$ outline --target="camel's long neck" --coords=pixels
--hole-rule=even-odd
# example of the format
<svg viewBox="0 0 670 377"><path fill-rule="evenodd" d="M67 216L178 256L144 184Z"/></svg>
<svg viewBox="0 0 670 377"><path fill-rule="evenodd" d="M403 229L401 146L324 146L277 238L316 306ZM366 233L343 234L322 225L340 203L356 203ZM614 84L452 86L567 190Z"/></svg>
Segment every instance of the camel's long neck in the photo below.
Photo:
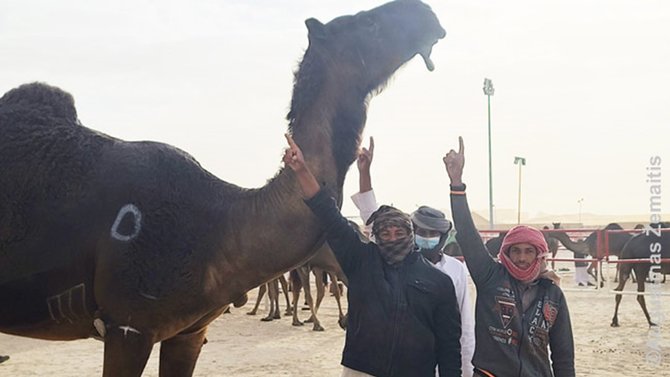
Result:
<svg viewBox="0 0 670 377"><path fill-rule="evenodd" d="M571 240L567 234L563 232L546 232L547 236L557 239L568 249L574 252L577 252L582 254L586 254L591 255L591 249L587 243L583 241L576 242Z"/></svg>
<svg viewBox="0 0 670 377"><path fill-rule="evenodd" d="M263 188L244 193L229 206L224 208L226 223L222 224L222 241L224 245L224 258L220 260L219 270L233 274L242 271L246 273L228 277L218 276L228 284L235 284L234 290L246 291L300 264L312 256L325 237L322 227L302 199L299 187L290 169L284 169ZM360 140L360 133L365 120L365 99L359 96L359 101L352 101L353 96L343 91L333 93L332 87L328 95L321 95L297 113L291 121L291 129L295 140L302 150L308 165L320 184L341 202L343 181L347 170L354 160Z"/></svg>
<svg viewBox="0 0 670 377"><path fill-rule="evenodd" d="M352 87L344 87L339 83L331 83L326 85L330 90L320 92L318 96L313 103L292 119L290 127L293 132L294 138L303 151L306 160L312 171L319 181L339 193L342 187L347 170L355 159L360 142L360 137L365 123L367 106L364 96Z"/></svg>

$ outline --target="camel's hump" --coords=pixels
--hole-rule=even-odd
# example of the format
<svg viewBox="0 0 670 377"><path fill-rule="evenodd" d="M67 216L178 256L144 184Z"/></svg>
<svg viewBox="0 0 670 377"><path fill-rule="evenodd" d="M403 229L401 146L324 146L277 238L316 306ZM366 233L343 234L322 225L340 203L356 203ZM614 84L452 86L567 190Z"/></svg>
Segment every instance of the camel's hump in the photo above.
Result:
<svg viewBox="0 0 670 377"><path fill-rule="evenodd" d="M48 116L65 120L69 123L77 124L77 114L72 95L57 87L37 82L22 85L7 92L0 99L0 113L26 113L44 116L48 114Z"/></svg>

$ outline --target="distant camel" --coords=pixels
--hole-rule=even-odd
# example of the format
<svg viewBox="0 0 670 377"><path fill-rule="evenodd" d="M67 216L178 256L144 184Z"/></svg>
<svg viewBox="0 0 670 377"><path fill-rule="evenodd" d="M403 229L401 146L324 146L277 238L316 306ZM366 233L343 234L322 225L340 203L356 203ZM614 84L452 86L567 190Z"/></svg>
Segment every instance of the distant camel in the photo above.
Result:
<svg viewBox="0 0 670 377"><path fill-rule="evenodd" d="M7 92L0 101L0 331L9 334L55 340L71 340L97 336L104 340L103 376L140 377L155 343L161 342L159 376L192 376L209 325L232 303L239 307L246 302L246 292L307 261L324 241L324 230L304 203L291 169L283 169L261 189L247 189L222 181L201 167L193 157L175 147L155 142L126 142L82 126L77 117L72 96L57 88L41 84L27 84ZM309 45L295 75L292 101L288 115L289 130L319 182L341 202L344 177L359 148L370 97L381 91L395 71L415 56L420 54L429 70L434 68L430 55L433 45L446 34L432 10L420 1L398 0L355 15L339 17L325 25L315 19L307 19ZM222 126L221 141L242 142Z"/></svg>
<svg viewBox="0 0 670 377"><path fill-rule="evenodd" d="M603 244L608 230L622 230L623 228L618 223L610 223L603 229L592 232L584 241L574 241L564 232L554 232L550 231L545 233L548 237L557 238L567 249L574 252L592 256L595 259L592 265L605 257L605 253L604 246L598 251L598 236ZM609 254L620 257L623 247L633 236L628 233L610 233L606 236L608 237ZM598 272L600 275L600 284L603 288L602 265L599 272L597 270L595 274L591 273L594 278L598 281Z"/></svg>
<svg viewBox="0 0 670 377"><path fill-rule="evenodd" d="M304 324L299 320L297 307L300 295L300 288L304 289L306 302L310 309L311 317L304 322L313 322L313 331L323 331L324 329L318 320L317 313L322 300L325 295L325 284L322 279L323 271L327 273L333 283L337 286L338 279L348 286L348 281L327 242L317 252L313 258L303 265L298 267L291 275L293 302L293 326L301 326ZM344 330L346 327L346 317L343 312L340 298L341 294L340 289L335 289L333 293L337 303L339 312L338 323ZM310 272L314 272L316 279L317 299L315 304L311 294L310 283Z"/></svg>
<svg viewBox="0 0 670 377"><path fill-rule="evenodd" d="M266 292L267 292L270 303L270 309L266 317L260 319L265 322L281 318L279 307L279 285L281 284L282 289L286 302L286 308L285 315L292 315L292 308L288 293L288 284L284 275L280 275L280 277L260 286L259 286L257 298L254 308L246 314L249 315L256 315L260 303Z"/></svg>
<svg viewBox="0 0 670 377"><path fill-rule="evenodd" d="M546 242L547 240L548 249L552 256L551 266L552 270L555 270L555 261L552 259L555 259L559 246L559 241L554 238L545 236ZM552 223L553 227L553 229L561 229L560 226L561 222L556 222L558 223ZM543 227L544 231L549 229L548 225Z"/></svg>
<svg viewBox="0 0 670 377"><path fill-rule="evenodd" d="M613 290L618 291L623 291L627 280L633 270L637 278L637 292L645 292L645 282L652 267L651 261L658 260L652 271L652 276L653 280L658 281L664 275L670 273L670 263L662 263L657 259L652 260L652 251L654 251L655 259L659 257L665 259L670 258L670 232L660 232L661 227L667 228L667 224L654 224L644 232L633 237L629 240L623 248L619 260L634 259L643 259L650 260L650 263L629 263L621 264L619 272L619 285ZM622 294L616 294L615 299L615 309L611 325L613 327L619 327L618 314L618 309L622 298ZM644 313L649 325L654 326L646 306L644 295L637 295L637 300Z"/></svg>

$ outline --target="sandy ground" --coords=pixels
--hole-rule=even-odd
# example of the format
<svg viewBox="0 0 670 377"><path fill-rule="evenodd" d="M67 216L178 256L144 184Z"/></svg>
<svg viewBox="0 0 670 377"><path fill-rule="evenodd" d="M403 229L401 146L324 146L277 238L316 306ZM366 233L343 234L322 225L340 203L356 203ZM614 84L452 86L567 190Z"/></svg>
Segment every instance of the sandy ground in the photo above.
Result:
<svg viewBox="0 0 670 377"><path fill-rule="evenodd" d="M310 323L300 327L291 326L291 319L287 317L271 322L261 322L260 318L265 316L262 303L258 316L246 316L255 301L256 290L252 290L247 305L221 317L212 324L208 333L209 344L204 345L194 376L339 376L341 369L339 364L344 340L344 332L337 325L337 308L334 298L326 296L319 315L326 332L312 332ZM571 263L555 266L571 269L560 272L571 312L576 349L577 376L629 376L633 377L670 375L670 336L668 319L659 328L649 329L634 296L624 296L620 312L620 328L610 328L615 298L606 290L597 291L585 288L573 289ZM4 335L0 335L0 354L9 354L12 359L0 365L0 376L100 376L102 369L103 343L93 340L62 342L42 341ZM670 297L647 296L647 304L654 319L662 324L662 312L670 309ZM142 376L158 376L158 344L157 345ZM670 295L670 281L659 289ZM650 363L646 358L660 356L660 363ZM307 312L300 311L301 319L307 319ZM660 312L655 305L660 302L662 307ZM660 353L653 352L656 347L660 347ZM629 282L628 290L634 289Z"/></svg>

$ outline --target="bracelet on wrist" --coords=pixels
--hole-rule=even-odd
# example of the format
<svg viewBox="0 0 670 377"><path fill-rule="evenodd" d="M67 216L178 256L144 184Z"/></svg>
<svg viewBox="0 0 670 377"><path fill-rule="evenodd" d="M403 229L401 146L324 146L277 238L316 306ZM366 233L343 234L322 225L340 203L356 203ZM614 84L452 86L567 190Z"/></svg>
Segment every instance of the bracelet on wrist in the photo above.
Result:
<svg viewBox="0 0 670 377"><path fill-rule="evenodd" d="M450 184L450 194L453 195L465 195L466 186L464 183L460 183L462 184L456 185Z"/></svg>
<svg viewBox="0 0 670 377"><path fill-rule="evenodd" d="M465 192L466 188L466 186L464 183L460 183L462 184L456 185L450 184L450 190L453 192Z"/></svg>

